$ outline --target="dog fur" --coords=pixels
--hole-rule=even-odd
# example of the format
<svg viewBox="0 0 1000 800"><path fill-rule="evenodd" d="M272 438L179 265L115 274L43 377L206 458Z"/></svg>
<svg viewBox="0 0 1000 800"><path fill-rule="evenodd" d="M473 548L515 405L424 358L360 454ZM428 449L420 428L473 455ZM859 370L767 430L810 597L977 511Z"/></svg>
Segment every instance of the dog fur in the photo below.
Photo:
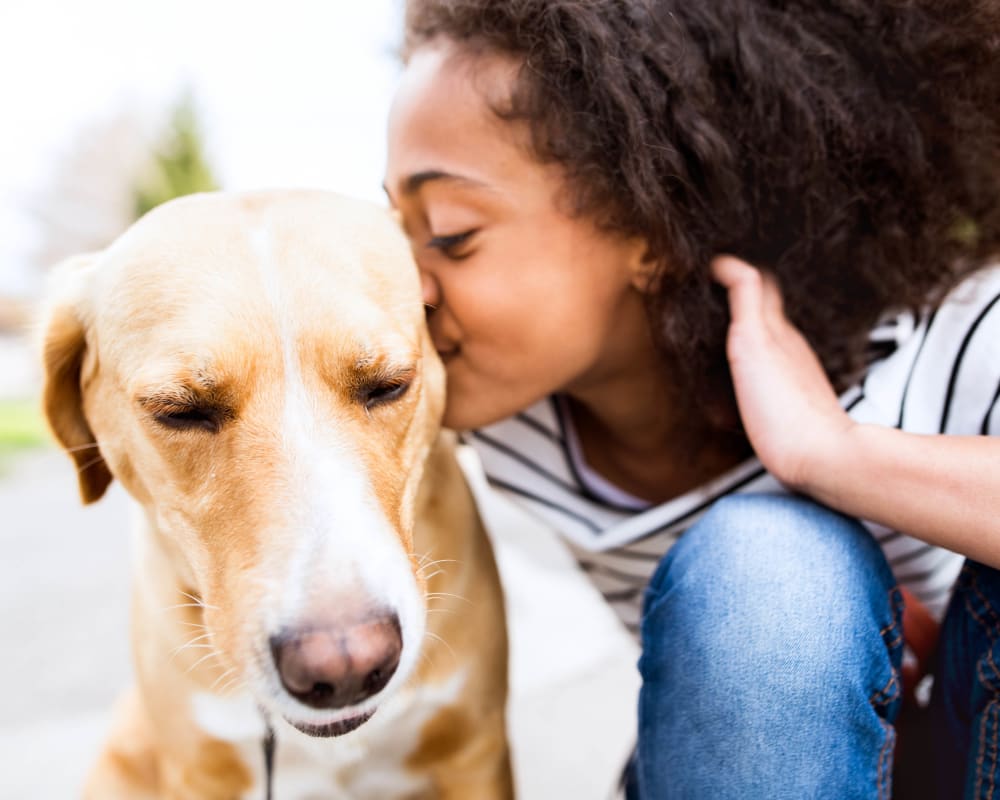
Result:
<svg viewBox="0 0 1000 800"><path fill-rule="evenodd" d="M507 645L501 593L491 550L454 454L454 440L440 431L445 375L424 326L418 276L406 242L385 210L318 191L195 195L168 203L147 215L102 253L74 258L56 271L44 331L45 409L54 434L76 462L82 499L93 503L116 478L138 503L131 635L137 684L120 700L110 737L86 787L87 798L263 799L266 793L265 742L274 734L273 798L456 798L482 800L513 797L505 725ZM286 689L272 648L281 631L354 631L375 613L395 615L402 643L397 667L385 687L363 700L340 708L311 708Z"/></svg>

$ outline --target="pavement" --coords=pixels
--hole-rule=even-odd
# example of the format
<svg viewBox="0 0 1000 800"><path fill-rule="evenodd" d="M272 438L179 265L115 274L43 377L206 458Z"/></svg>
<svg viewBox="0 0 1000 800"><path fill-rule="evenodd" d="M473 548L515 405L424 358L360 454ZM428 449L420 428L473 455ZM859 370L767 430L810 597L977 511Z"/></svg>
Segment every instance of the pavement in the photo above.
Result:
<svg viewBox="0 0 1000 800"><path fill-rule="evenodd" d="M114 697L129 682L128 610L130 501L117 484L97 505L80 507L70 460L52 448L31 451L0 467L0 609L0 638L5 644L0 672L0 798L68 798L78 796L82 777L101 744ZM471 452L463 457L493 539L507 598L511 644L511 694L509 721L519 798L527 800L607 800L633 741L638 681L635 646L551 532L486 488ZM0 398L37 389L37 372L24 346L0 339ZM24 374L5 382L19 368Z"/></svg>

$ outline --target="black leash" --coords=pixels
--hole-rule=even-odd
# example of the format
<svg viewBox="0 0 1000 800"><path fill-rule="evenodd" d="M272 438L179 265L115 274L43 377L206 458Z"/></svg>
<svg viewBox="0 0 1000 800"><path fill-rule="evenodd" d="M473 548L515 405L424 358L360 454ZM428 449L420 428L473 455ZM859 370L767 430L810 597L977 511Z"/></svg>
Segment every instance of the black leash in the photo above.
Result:
<svg viewBox="0 0 1000 800"><path fill-rule="evenodd" d="M266 800L272 800L274 756L276 745L276 740L274 731L269 722L266 722L266 732L263 741L263 750L265 769L265 776Z"/></svg>

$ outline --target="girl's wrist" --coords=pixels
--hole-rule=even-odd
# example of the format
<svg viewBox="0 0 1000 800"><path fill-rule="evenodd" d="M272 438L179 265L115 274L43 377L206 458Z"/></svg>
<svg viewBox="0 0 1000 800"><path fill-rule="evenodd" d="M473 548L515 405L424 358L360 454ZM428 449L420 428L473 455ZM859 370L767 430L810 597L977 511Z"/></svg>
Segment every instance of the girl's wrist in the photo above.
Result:
<svg viewBox="0 0 1000 800"><path fill-rule="evenodd" d="M790 488L810 496L835 508L840 508L839 498L843 496L849 478L854 476L864 457L870 426L860 424L845 414L840 418L830 422L818 436L814 437L807 457L803 459L799 475L790 484Z"/></svg>

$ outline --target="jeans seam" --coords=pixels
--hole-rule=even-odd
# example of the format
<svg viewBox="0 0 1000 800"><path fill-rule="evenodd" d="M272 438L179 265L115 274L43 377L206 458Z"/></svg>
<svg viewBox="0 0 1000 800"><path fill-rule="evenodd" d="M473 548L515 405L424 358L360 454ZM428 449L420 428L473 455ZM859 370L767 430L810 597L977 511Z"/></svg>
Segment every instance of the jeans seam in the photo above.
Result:
<svg viewBox="0 0 1000 800"><path fill-rule="evenodd" d="M892 616L890 623L880 629L880 635L890 656L891 674L885 686L869 695L869 704L873 707L887 707L900 696L900 689L898 671L891 662L891 653L903 640L903 633L899 624L901 596L896 586L888 591L889 604ZM895 727L879 714L878 719L885 734L884 740L879 752L877 763L876 786L878 800L891 800L891 768L892 754L895 741ZM891 636L891 641L886 640Z"/></svg>
<svg viewBox="0 0 1000 800"><path fill-rule="evenodd" d="M969 588L975 593L977 597L982 603L985 611L987 611L994 622L1000 622L1000 616L991 604L989 600L982 592L978 585L978 581L974 579L969 582ZM995 640L995 636L993 631L980 616L975 614L972 610L969 603L968 598L966 598L966 607L982 627L991 641Z"/></svg>
<svg viewBox="0 0 1000 800"><path fill-rule="evenodd" d="M869 697L869 704L887 704L897 699L899 695L898 678L896 674L895 668L893 668L893 673L890 677L887 683L882 689L875 692Z"/></svg>
<svg viewBox="0 0 1000 800"><path fill-rule="evenodd" d="M889 750L889 745L893 738L893 731L891 727L885 720L880 717L879 722L885 734L884 742L880 749L877 764L877 794L878 800L888 799L886 792L886 784L888 775L888 771L885 767L886 758Z"/></svg>
<svg viewBox="0 0 1000 800"><path fill-rule="evenodd" d="M965 599L966 609L981 628L989 640L990 646L987 655L987 660L994 675L1000 679L1000 669L993 658L993 649L997 640L995 632L973 607L968 596ZM982 594L974 580L969 585L970 590L975 593L977 597L982 603L984 608L994 620L1000 621L996 611L990 604L988 599ZM984 689L996 695L996 688L992 690L981 669L977 669L977 676Z"/></svg>
<svg viewBox="0 0 1000 800"><path fill-rule="evenodd" d="M997 782L997 718L998 714L994 712L993 719L993 749L992 753L993 759L993 766L990 770L990 791L987 797L993 797L993 792L996 788ZM997 707L995 700L992 704L995 710L1000 713L1000 707Z"/></svg>
<svg viewBox="0 0 1000 800"><path fill-rule="evenodd" d="M996 786L997 757L998 728L1000 728L1000 703L995 699L989 702L984 710L982 721L980 727L980 746L976 761L977 771L976 781L974 789L974 796L979 797L981 793L986 755L986 737L988 721L992 719L992 737L993 743L990 774L989 789L985 797L993 799Z"/></svg>

